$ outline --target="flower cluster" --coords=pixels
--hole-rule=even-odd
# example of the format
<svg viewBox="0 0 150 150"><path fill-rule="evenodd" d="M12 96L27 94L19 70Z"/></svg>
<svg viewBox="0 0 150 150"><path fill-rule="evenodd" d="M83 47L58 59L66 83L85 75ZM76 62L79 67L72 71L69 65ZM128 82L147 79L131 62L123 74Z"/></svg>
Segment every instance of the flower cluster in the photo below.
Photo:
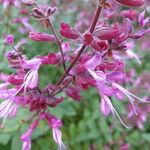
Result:
<svg viewBox="0 0 150 150"><path fill-rule="evenodd" d="M101 0L97 3L97 7L91 23L86 31L82 32L79 28L84 26L86 21L85 22L84 14L80 16L80 20L83 16L83 21L75 27L65 22L61 22L59 30L60 35L58 35L53 26L52 16L57 12L56 7L46 7L38 5L34 0L22 0L22 4L33 7L31 16L46 28L51 30L51 34L37 31L29 24L28 19L16 18L15 21L23 24L28 34L28 38L34 42L41 42L57 44L58 46L59 52L55 53L49 52L47 55L43 56L38 55L30 59L23 53L22 48L26 43L26 41L21 41L14 45L14 35L5 35L6 43L11 46L11 50L7 52L6 56L11 68L15 69L15 74L10 74L0 73L0 79L3 83L0 84L0 99L4 100L0 105L0 117L3 118L3 127L5 123L5 119L16 115L19 107L28 108L30 112L35 114L30 121L32 122L27 131L20 137L23 142L23 150L31 150L31 139L33 131L37 128L38 125L41 120L45 120L52 131L54 140L58 145L59 149L65 149L65 146L62 141L62 134L60 128L62 127L63 123L48 111L48 107L55 107L64 101L64 97L59 97L59 93L63 92L68 96L72 98L76 101L80 101L81 97L81 91L91 88L95 88L100 96L100 111L106 117L111 114L116 115L125 127L130 128L121 118L114 106L113 106L111 98L114 97L120 101L126 98L130 101L128 118L131 118L142 111L135 103L138 101L147 103L148 101L137 96L123 87L122 85L127 82L126 63L125 58L135 58L139 64L141 61L137 54L133 50L135 44L135 40L139 39L147 35L150 31L148 24L150 23L150 17L145 17L146 11L139 13L136 10L128 9L116 15L115 10L116 5L119 7L118 3L129 7L142 7L144 4L144 0L114 0L110 2L106 0ZM43 88L39 87L39 70L42 66L46 66L51 65L58 67L63 67L64 73L55 84L49 83ZM104 20L100 20L99 17L103 10ZM12 1L8 1L10 5L15 5ZM137 122L141 127L141 122ZM112 23L109 23L113 20L116 20ZM5 4L5 0L1 2ZM60 38L66 39L65 41ZM134 28L138 26L138 29Z"/></svg>

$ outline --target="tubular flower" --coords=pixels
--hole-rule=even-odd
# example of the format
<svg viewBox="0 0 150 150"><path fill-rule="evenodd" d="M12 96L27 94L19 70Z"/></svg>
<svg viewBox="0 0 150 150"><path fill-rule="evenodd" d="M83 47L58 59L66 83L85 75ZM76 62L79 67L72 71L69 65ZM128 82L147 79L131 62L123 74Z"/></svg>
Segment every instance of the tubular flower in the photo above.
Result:
<svg viewBox="0 0 150 150"><path fill-rule="evenodd" d="M31 150L31 141L26 141L24 142L23 143L22 150Z"/></svg>
<svg viewBox="0 0 150 150"><path fill-rule="evenodd" d="M65 146L62 141L62 134L60 130L58 129L60 128L53 128L52 130L53 134L53 138L56 143L58 144L59 150L61 150L65 149Z"/></svg>
<svg viewBox="0 0 150 150"><path fill-rule="evenodd" d="M150 21L150 17L146 17L145 19L145 10L141 13L140 14L138 18L138 21L141 26L143 27L147 25Z"/></svg>
<svg viewBox="0 0 150 150"><path fill-rule="evenodd" d="M13 44L14 42L14 38L16 38L12 35L7 35L5 38L7 44Z"/></svg>
<svg viewBox="0 0 150 150"><path fill-rule="evenodd" d="M132 101L134 101L133 98L134 98L140 101L141 102L149 102L144 100L143 100L135 95L131 93L118 84L116 83L112 83L112 85L121 91Z"/></svg>
<svg viewBox="0 0 150 150"><path fill-rule="evenodd" d="M36 121L33 121L31 125L29 127L26 133L24 133L21 137L21 139L23 142L22 150L30 150L31 148L31 137L33 132L37 127L39 123L39 120L34 120Z"/></svg>
<svg viewBox="0 0 150 150"><path fill-rule="evenodd" d="M144 0L114 0L120 3L121 4L131 7L135 7L142 6L144 4Z"/></svg>
<svg viewBox="0 0 150 150"><path fill-rule="evenodd" d="M103 100L107 103L108 107L107 109L110 109L113 114L116 114L117 118L118 117L120 121L123 125L124 126L127 128L131 128L132 127L127 126L120 117L119 115L112 104L111 101L108 96L104 95L101 95Z"/></svg>
<svg viewBox="0 0 150 150"><path fill-rule="evenodd" d="M79 32L75 29L70 27L70 25L66 23L62 22L60 25L60 34L64 37L71 39L78 39L80 35L79 36Z"/></svg>
<svg viewBox="0 0 150 150"><path fill-rule="evenodd" d="M38 84L38 69L40 68L41 64L42 64L41 59L35 58L34 59L25 61L24 63L23 61L22 68L26 69L30 69L29 70L24 77L24 81L20 88L19 89L14 95L16 95L19 91L20 93L20 90L24 88L24 92L26 92L27 87L28 88L32 89L36 87Z"/></svg>
<svg viewBox="0 0 150 150"><path fill-rule="evenodd" d="M110 112L110 111L115 114L116 114L119 119L124 126L128 128L122 120L113 106L109 97L114 95L115 96L120 97L120 93L119 92L120 90L120 92L126 96L128 96L127 97L131 103L133 107L135 114L137 114L134 103L136 101L133 99L137 99L141 102L148 102L141 99L128 91L118 84L118 82L120 82L124 81L126 76L124 75L124 71L123 73L119 68L120 71L117 71L117 69L114 65L115 69L112 72L108 73L108 72L106 73L102 71L98 70L95 70L96 66L99 65L100 61L94 61L99 63L92 64L93 61L91 60L95 60L96 57L95 56L86 62L86 67L91 76L94 78L95 82L95 86L98 90L99 93L101 97L100 109L102 113L104 116L108 116ZM119 91L117 91L115 90L119 90Z"/></svg>
<svg viewBox="0 0 150 150"><path fill-rule="evenodd" d="M100 105L100 109L103 115L107 117L110 113L111 111L111 110L107 102L104 98L104 95L101 99Z"/></svg>
<svg viewBox="0 0 150 150"><path fill-rule="evenodd" d="M117 37L117 35L118 37L120 33L120 29L116 26L114 27L102 27L100 30L96 31L95 35L97 35L95 36L102 40L111 40Z"/></svg>
<svg viewBox="0 0 150 150"><path fill-rule="evenodd" d="M1 83L0 86L0 91L3 90L7 89L8 85L11 85L8 83Z"/></svg>
<svg viewBox="0 0 150 150"><path fill-rule="evenodd" d="M59 150L61 150L65 149L65 146L62 141L62 134L59 128L62 127L62 123L61 120L60 120L54 116L50 114L46 113L48 114L45 114L45 118L47 121L50 128L52 128L53 138L54 140L58 145Z"/></svg>
<svg viewBox="0 0 150 150"><path fill-rule="evenodd" d="M55 42L56 40L54 36L49 34L37 32L30 32L29 34L29 38L34 41L43 42Z"/></svg>

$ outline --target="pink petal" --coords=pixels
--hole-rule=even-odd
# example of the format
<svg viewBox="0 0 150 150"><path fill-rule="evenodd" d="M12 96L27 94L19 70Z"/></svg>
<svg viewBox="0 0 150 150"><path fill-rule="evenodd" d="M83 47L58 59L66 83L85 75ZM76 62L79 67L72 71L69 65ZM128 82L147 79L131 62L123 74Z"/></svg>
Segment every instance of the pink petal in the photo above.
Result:
<svg viewBox="0 0 150 150"><path fill-rule="evenodd" d="M100 104L100 109L102 113L104 116L108 116L109 115L111 111L109 107L109 106L106 101L102 98Z"/></svg>

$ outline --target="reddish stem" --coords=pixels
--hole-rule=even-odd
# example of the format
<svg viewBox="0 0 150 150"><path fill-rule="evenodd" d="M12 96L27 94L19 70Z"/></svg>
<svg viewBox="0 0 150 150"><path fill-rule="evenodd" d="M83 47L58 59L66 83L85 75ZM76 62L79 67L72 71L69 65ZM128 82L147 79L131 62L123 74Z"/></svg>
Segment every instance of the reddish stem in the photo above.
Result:
<svg viewBox="0 0 150 150"><path fill-rule="evenodd" d="M62 63L65 71L66 73L66 68L64 55L61 42L58 37L49 19L48 18L48 22L51 29L56 39L58 46L59 46L62 58Z"/></svg>
<svg viewBox="0 0 150 150"><path fill-rule="evenodd" d="M63 89L64 89L69 85L72 80L71 78L70 80L63 85L60 89L57 90L59 91L53 91L56 93L51 93L52 96L54 96L63 91Z"/></svg>
<svg viewBox="0 0 150 150"><path fill-rule="evenodd" d="M49 25L56 39L58 46L59 46L62 58L62 62L65 73L66 73L66 66L65 62L64 55L61 42L58 37L54 29L52 24L51 23L49 19L47 19ZM41 9L39 5L36 3L35 2L35 6L39 9Z"/></svg>
<svg viewBox="0 0 150 150"><path fill-rule="evenodd" d="M64 80L68 75L70 71L78 60L81 55L85 49L86 47L87 46L83 45L80 50L76 57L73 59L70 65L66 70L66 71L58 81L56 84L58 89L59 89L59 86ZM96 9L92 22L89 29L89 32L93 33L99 17L101 12L102 8L103 5L101 4L103 4L107 1L105 0L101 0L99 3L99 4ZM56 88L55 90L57 90Z"/></svg>
<svg viewBox="0 0 150 150"><path fill-rule="evenodd" d="M16 53L17 51L18 56L22 59L23 59L21 55L17 49L16 51L16 48L11 44L9 44L13 49Z"/></svg>

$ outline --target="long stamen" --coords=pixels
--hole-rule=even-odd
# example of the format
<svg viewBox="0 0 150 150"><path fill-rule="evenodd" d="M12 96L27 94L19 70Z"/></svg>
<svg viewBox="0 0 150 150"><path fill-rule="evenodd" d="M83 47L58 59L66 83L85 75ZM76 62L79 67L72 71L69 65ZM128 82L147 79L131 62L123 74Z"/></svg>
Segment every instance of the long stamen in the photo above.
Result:
<svg viewBox="0 0 150 150"><path fill-rule="evenodd" d="M101 81L105 80L106 76L103 74L101 73L103 72L98 72L102 74L100 75L101 74L97 75L94 71L91 70L88 70L92 77L97 81Z"/></svg>
<svg viewBox="0 0 150 150"><path fill-rule="evenodd" d="M137 99L142 102L149 103L148 101L145 101L135 95L128 91L124 88L118 84L114 82L113 81L112 85L117 88L125 94L127 95L127 94Z"/></svg>
<svg viewBox="0 0 150 150"><path fill-rule="evenodd" d="M12 109L11 110L12 101L13 100L11 100L6 107L3 113L4 117L2 123L2 128L4 125L5 121Z"/></svg>
<svg viewBox="0 0 150 150"><path fill-rule="evenodd" d="M103 95L104 96L102 96L105 101L106 101L110 108L113 114L114 112L118 118L123 125L124 126L127 128L132 128L133 126L130 127L125 124L115 109L110 100L108 97Z"/></svg>
<svg viewBox="0 0 150 150"><path fill-rule="evenodd" d="M24 78L24 82L21 86L13 96L13 97L17 95L22 89L24 87L25 87L24 92L24 94L26 90L28 83L27 85L27 80L29 80L29 77L32 71L31 70L29 71L28 72L25 76ZM29 84L29 81L28 82Z"/></svg>
<svg viewBox="0 0 150 150"><path fill-rule="evenodd" d="M131 103L133 108L136 115L138 115L138 114L135 108L134 102L135 100L126 92L124 88L123 88L119 85L117 84L117 87L116 84L116 83L113 83L114 86L119 89L127 96Z"/></svg>
<svg viewBox="0 0 150 150"><path fill-rule="evenodd" d="M137 62L141 65L142 63L138 56L132 51L131 50L127 50L126 53L130 56L128 57L135 58Z"/></svg>
<svg viewBox="0 0 150 150"><path fill-rule="evenodd" d="M65 149L65 146L62 141L62 135L61 131L57 128L53 128L53 135L54 141L58 144L59 148L59 150L61 150Z"/></svg>

